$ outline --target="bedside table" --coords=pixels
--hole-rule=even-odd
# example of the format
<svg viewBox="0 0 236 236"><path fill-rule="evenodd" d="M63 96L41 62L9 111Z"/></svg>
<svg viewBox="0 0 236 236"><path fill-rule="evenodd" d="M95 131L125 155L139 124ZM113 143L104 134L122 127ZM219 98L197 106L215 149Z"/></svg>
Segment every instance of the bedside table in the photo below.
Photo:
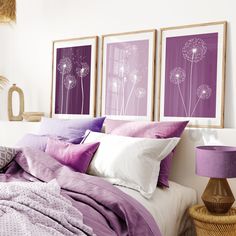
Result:
<svg viewBox="0 0 236 236"><path fill-rule="evenodd" d="M195 227L197 235L198 236L235 236L236 234L236 208L231 208L229 212L225 214L221 215L216 215L212 214L207 210L205 206L201 205L195 205L189 209L189 213L194 222Z"/></svg>

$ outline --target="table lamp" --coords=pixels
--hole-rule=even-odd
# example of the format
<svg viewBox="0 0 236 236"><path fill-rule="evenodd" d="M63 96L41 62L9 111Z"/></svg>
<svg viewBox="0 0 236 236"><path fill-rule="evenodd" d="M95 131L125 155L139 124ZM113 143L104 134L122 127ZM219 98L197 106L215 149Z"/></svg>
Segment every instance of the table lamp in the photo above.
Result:
<svg viewBox="0 0 236 236"><path fill-rule="evenodd" d="M236 177L236 147L222 146L200 146L196 148L196 174L202 176L211 177L202 196L202 199L208 211L212 213L219 214L223 214L227 213L230 209L235 200L232 192L226 178L232 178Z"/></svg>

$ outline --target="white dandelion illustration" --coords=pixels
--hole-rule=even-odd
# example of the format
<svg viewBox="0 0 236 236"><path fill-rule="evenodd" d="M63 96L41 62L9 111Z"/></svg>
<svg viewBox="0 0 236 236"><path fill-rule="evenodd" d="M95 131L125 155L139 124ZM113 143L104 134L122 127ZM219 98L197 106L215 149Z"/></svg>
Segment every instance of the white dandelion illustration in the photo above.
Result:
<svg viewBox="0 0 236 236"><path fill-rule="evenodd" d="M125 68L123 65L119 68L119 72L117 73L119 73L119 77L123 77L124 76Z"/></svg>
<svg viewBox="0 0 236 236"><path fill-rule="evenodd" d="M129 45L125 47L125 53L127 57L128 55L128 57L132 55L133 54L137 53L138 48L137 45Z"/></svg>
<svg viewBox="0 0 236 236"><path fill-rule="evenodd" d="M129 78L132 83L133 84L137 84L141 79L142 78L138 70L134 70L130 75L130 77Z"/></svg>
<svg viewBox="0 0 236 236"><path fill-rule="evenodd" d="M125 54L128 58L132 53L132 50L130 46L127 46L125 49Z"/></svg>
<svg viewBox="0 0 236 236"><path fill-rule="evenodd" d="M67 75L64 79L64 85L67 90L66 95L66 114L68 114L68 108L69 98L69 94L70 90L74 88L76 86L77 82L75 78L75 76L71 75Z"/></svg>
<svg viewBox="0 0 236 236"><path fill-rule="evenodd" d="M68 57L63 57L65 58L61 58L57 67L57 68L61 74L62 75L61 82L61 107L60 112L62 115L63 111L63 104L64 94L63 87L64 75L70 73L70 72L72 68L72 63L70 58Z"/></svg>
<svg viewBox="0 0 236 236"><path fill-rule="evenodd" d="M136 97L139 98L143 98L146 94L146 90L143 88L137 88L135 92Z"/></svg>
<svg viewBox="0 0 236 236"><path fill-rule="evenodd" d="M146 93L146 90L144 88L140 87L141 88L137 88L135 91L135 95L137 98L137 107L136 114L139 115L139 112L140 100L145 97Z"/></svg>
<svg viewBox="0 0 236 236"><path fill-rule="evenodd" d="M180 67L175 67L172 71L171 69L170 76L170 81L175 84L182 84L180 83L184 82L185 78L186 78L186 74L185 70Z"/></svg>
<svg viewBox="0 0 236 236"><path fill-rule="evenodd" d="M129 77L131 84L132 82L132 87L129 93L128 98L126 102L124 113L125 114L126 114L129 103L132 96L135 88L138 83L142 78L143 77L139 74L138 70L134 70L130 75L130 77Z"/></svg>
<svg viewBox="0 0 236 236"><path fill-rule="evenodd" d="M178 89L181 99L184 109L186 117L187 115L187 113L186 104L185 104L182 92L180 88L180 83L181 85L182 81L183 83L186 77L186 73L185 70L180 67L178 67L174 68L174 69L170 71L170 79L171 83L175 83L173 84L177 85Z"/></svg>
<svg viewBox="0 0 236 236"><path fill-rule="evenodd" d="M120 115L124 114L124 110L125 96L125 89L127 80L127 76L126 75L128 74L129 70L129 68L127 64L125 62L123 65L122 63L119 69L119 72L118 72L120 83L121 83L122 101L120 109Z"/></svg>
<svg viewBox="0 0 236 236"><path fill-rule="evenodd" d="M182 53L184 58L189 61L191 62L190 73L189 87L190 91L189 96L189 102L188 113L190 117L191 108L192 96L192 77L193 67L193 63L197 63L203 59L204 58L207 51L207 46L203 39L197 38L193 38L187 41L182 49Z"/></svg>
<svg viewBox="0 0 236 236"><path fill-rule="evenodd" d="M77 82L75 78L75 76L71 75L67 75L64 80L64 86L65 86L67 90L71 90L72 89L76 86Z"/></svg>
<svg viewBox="0 0 236 236"><path fill-rule="evenodd" d="M112 93L115 93L116 99L116 115L119 115L119 93L121 85L121 81L117 78L113 78L111 85L111 89Z"/></svg>
<svg viewBox="0 0 236 236"><path fill-rule="evenodd" d="M60 59L58 66L58 70L59 70L61 74L66 74L70 73L70 72L72 68L72 63L70 58L68 57L63 57L65 58Z"/></svg>
<svg viewBox="0 0 236 236"><path fill-rule="evenodd" d="M80 65L76 70L76 72L80 78L82 78L86 77L89 73L89 69L90 69L89 65L85 62L81 62Z"/></svg>
<svg viewBox="0 0 236 236"><path fill-rule="evenodd" d="M120 78L121 82L122 87L121 85L122 91L122 102L120 111L120 115L124 114L125 104L125 90L127 81L127 77L125 76L122 78Z"/></svg>
<svg viewBox="0 0 236 236"><path fill-rule="evenodd" d="M77 69L76 67L76 72L79 77L80 77L81 87L82 100L81 103L81 114L83 114L84 110L84 93L83 78L85 78L89 73L89 69L90 69L89 65L85 62L81 62L79 67Z"/></svg>
<svg viewBox="0 0 236 236"><path fill-rule="evenodd" d="M195 62L196 63L200 61L204 58L207 51L207 45L204 40L203 40L199 38L193 38L189 40L185 43L185 44L182 50L183 57L187 60L191 62Z"/></svg>
<svg viewBox="0 0 236 236"><path fill-rule="evenodd" d="M194 108L191 114L191 116L193 115L195 111L200 100L206 100L210 98L212 93L212 89L207 85L205 84L200 85L197 89L197 95L198 99L196 103L195 104Z"/></svg>

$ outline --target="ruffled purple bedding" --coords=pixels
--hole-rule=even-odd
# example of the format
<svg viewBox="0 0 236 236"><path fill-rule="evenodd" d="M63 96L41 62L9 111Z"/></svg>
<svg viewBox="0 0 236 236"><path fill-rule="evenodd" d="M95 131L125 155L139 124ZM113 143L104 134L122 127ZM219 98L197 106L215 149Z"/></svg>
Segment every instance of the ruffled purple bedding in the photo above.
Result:
<svg viewBox="0 0 236 236"><path fill-rule="evenodd" d="M160 236L161 234L159 229L150 213L140 204L135 200L107 182L99 178L76 172L61 164L53 158L41 151L28 148L24 148L22 152L18 153L13 162L5 169L3 174L0 174L0 182L13 182L17 181L32 182L48 182L55 179L61 188L61 194L66 198L70 200L72 204L78 211L82 213L83 223L93 229L93 233L99 236L111 236L115 235L128 236ZM0 206L2 199L0 199Z"/></svg>

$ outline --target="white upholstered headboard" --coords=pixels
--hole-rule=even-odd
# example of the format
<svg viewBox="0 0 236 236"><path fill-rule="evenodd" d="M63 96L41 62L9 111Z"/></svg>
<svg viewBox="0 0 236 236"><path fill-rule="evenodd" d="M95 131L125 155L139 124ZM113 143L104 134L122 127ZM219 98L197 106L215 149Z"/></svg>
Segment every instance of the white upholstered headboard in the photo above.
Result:
<svg viewBox="0 0 236 236"><path fill-rule="evenodd" d="M11 121L0 121L0 145L8 146L12 146L26 133L37 133L38 128L40 123L38 122L31 122Z"/></svg>

